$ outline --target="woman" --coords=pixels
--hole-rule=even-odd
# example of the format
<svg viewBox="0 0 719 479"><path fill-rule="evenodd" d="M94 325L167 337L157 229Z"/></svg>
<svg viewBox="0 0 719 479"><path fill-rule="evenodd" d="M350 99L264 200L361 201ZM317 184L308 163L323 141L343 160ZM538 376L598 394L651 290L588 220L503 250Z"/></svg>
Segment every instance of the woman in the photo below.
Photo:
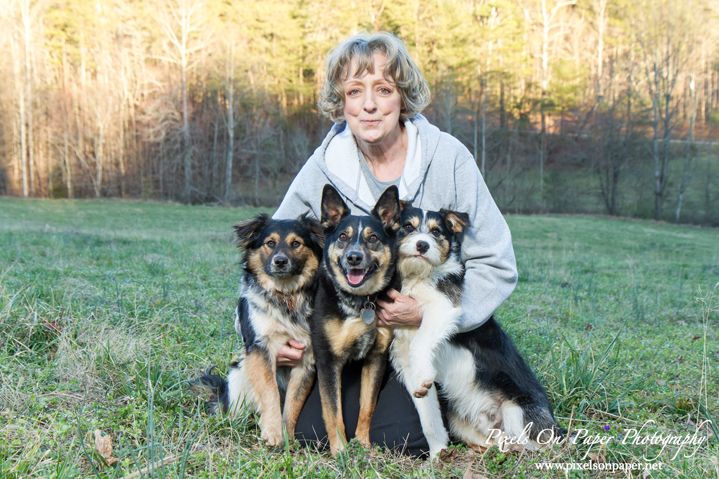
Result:
<svg viewBox="0 0 719 479"><path fill-rule="evenodd" d="M425 210L450 209L468 213L472 222L462 239L461 254L466 270L462 308L464 312L460 331L468 331L482 324L513 291L517 280L516 265L509 229L486 187L471 154L459 141L430 124L421 114L430 101L429 88L419 69L411 59L404 41L389 33L355 35L338 46L328 57L318 105L322 113L336 124L295 178L274 217L288 220L310 210L319 219L322 187L329 182L342 194L353 214L368 215L382 191L392 184L398 186L401 199ZM409 395L389 368L380 394L371 428L371 442L402 449L415 456L429 450ZM422 313L416 301L392 289L388 295L394 302L378 302L378 325L392 327L421 323ZM297 424L298 438L306 440L322 439L324 432L318 389L315 385ZM345 367L342 386L348 440L352 437L358 410L360 364ZM278 357L278 365L295 365L301 356L304 345L291 340Z"/></svg>

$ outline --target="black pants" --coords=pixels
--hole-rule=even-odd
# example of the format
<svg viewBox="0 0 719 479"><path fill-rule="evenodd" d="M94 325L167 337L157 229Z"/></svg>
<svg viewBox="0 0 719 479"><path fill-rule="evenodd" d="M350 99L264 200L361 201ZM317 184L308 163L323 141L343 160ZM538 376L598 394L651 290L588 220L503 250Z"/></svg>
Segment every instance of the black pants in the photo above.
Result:
<svg viewBox="0 0 719 479"><path fill-rule="evenodd" d="M392 367L388 364L378 396L377 404L370 426L370 441L374 444L380 445L401 453L416 456L427 454L430 448L423 434L419 418L410 395ZM297 421L295 437L305 445L314 445L320 448L326 448L328 443L322 412L318 381L317 379ZM358 420L362 362L357 361L346 364L343 369L341 382L342 398L342 410L347 438L348 441L354 437Z"/></svg>

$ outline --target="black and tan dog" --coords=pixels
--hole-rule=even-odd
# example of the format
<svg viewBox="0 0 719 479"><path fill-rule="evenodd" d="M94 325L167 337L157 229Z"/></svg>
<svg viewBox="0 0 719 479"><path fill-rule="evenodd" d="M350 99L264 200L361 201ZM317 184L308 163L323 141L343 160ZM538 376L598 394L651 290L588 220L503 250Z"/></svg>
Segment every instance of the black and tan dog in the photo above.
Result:
<svg viewBox="0 0 719 479"><path fill-rule="evenodd" d="M392 337L390 329L375 326L374 303L378 295L390 286L395 278L395 237L400 221L400 207L397 187L390 187L381 195L370 216L352 216L349 209L337 191L327 184L323 191L321 207L321 223L325 236L323 262L320 268L318 289L310 325L315 353L323 416L332 454L343 449L346 437L343 417L340 380L343 367L350 360L364 359L361 381L360 411L355 436L365 446L369 446L369 429L386 363L388 348Z"/></svg>
<svg viewBox="0 0 719 479"><path fill-rule="evenodd" d="M444 210L433 212L405 206L402 213L402 228L398 236L398 271L402 282L401 291L419 302L423 309L423 319L419 328L395 329L391 355L393 364L415 399L423 430L433 456L447 445L448 438L441 416L433 381L439 382L449 407L448 419L451 433L461 440L486 447L497 445L503 450L519 448L536 449L564 436L565 432L556 422L546 392L508 336L493 317L474 330L457 334L462 312L460 303L463 292L464 268L460 258L459 236L470 223L466 214Z"/></svg>
<svg viewBox="0 0 719 479"><path fill-rule="evenodd" d="M316 289L315 279L322 253L323 237L318 221L304 216L296 220L273 220L267 215L263 214L235 226L239 246L244 249L243 273L235 327L242 334L244 359L232 364L227 379L209 373L193 382L193 386L212 390L214 397L208 404L211 410L220 408L225 412L232 414L238 413L243 404L252 405L260 416L261 438L273 447L283 442L283 423L289 437L293 438L297 419L314 381L315 364L308 324ZM300 365L293 368L276 366L277 351L290 339L295 339L307 345Z"/></svg>

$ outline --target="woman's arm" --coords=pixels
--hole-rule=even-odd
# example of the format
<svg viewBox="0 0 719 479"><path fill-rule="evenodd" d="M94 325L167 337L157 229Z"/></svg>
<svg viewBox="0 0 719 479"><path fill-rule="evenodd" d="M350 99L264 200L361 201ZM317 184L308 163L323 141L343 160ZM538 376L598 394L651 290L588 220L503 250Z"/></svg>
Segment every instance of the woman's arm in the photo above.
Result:
<svg viewBox="0 0 719 479"><path fill-rule="evenodd" d="M461 243L461 254L466 270L464 280L464 290L461 303L463 314L459 329L462 332L474 329L486 321L494 312L512 293L517 283L517 275L516 262L509 228L486 186L473 158L470 156L458 161L455 169L456 203L456 210L469 213L471 226L465 230Z"/></svg>
<svg viewBox="0 0 719 479"><path fill-rule="evenodd" d="M322 184L327 183L326 178L311 156L305 164L292 182L279 207L273 215L273 219L295 219L301 215L309 212L319 220L321 196L321 186L317 192L317 184Z"/></svg>

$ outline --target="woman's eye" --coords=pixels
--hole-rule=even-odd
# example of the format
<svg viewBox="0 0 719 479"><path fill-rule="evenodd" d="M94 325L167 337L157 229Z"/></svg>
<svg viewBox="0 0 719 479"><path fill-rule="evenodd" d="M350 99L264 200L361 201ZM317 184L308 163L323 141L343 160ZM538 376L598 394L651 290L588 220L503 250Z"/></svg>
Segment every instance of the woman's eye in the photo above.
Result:
<svg viewBox="0 0 719 479"><path fill-rule="evenodd" d="M267 241L266 245L269 247L274 247L276 243L274 242L276 241L270 240L268 241Z"/></svg>
<svg viewBox="0 0 719 479"><path fill-rule="evenodd" d="M392 92L392 90L388 88L384 87L379 89L380 93L385 94L391 94Z"/></svg>
<svg viewBox="0 0 719 479"><path fill-rule="evenodd" d="M353 90L348 91L346 95L349 96L353 96L359 93L359 90L355 89L351 89Z"/></svg>
<svg viewBox="0 0 719 479"><path fill-rule="evenodd" d="M431 230L431 234L435 236L439 236L441 233L440 229L435 227Z"/></svg>
<svg viewBox="0 0 719 479"><path fill-rule="evenodd" d="M409 231L413 231L414 228L412 224L410 223L408 223L404 225L405 229Z"/></svg>
<svg viewBox="0 0 719 479"><path fill-rule="evenodd" d="M369 237L369 242L372 243L377 242L379 238L378 237L377 235L373 234Z"/></svg>
<svg viewBox="0 0 719 479"><path fill-rule="evenodd" d="M339 239L342 241L346 241L347 239L347 235L345 233L341 233L339 236Z"/></svg>

